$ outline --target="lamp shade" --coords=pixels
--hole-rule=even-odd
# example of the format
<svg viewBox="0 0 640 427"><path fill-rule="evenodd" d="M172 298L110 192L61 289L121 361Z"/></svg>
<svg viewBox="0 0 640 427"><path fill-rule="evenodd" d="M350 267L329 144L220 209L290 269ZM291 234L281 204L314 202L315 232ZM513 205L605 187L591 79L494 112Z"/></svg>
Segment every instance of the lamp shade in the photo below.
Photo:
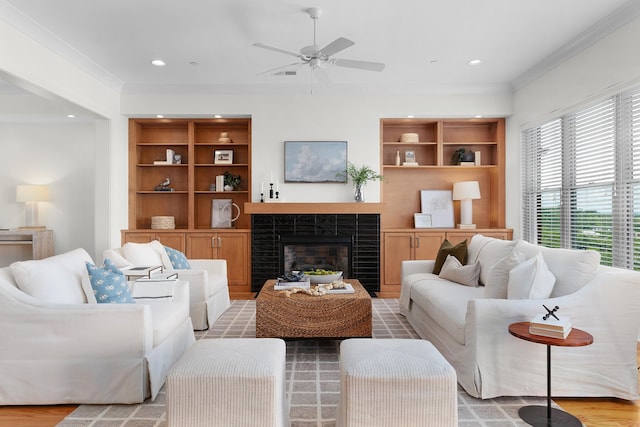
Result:
<svg viewBox="0 0 640 427"><path fill-rule="evenodd" d="M29 202L48 201L50 197L49 190L48 186L42 185L18 185L16 189L16 202Z"/></svg>
<svg viewBox="0 0 640 427"><path fill-rule="evenodd" d="M463 182L457 182L453 184L453 191L452 200L462 200L481 199L479 185L478 181L465 181Z"/></svg>

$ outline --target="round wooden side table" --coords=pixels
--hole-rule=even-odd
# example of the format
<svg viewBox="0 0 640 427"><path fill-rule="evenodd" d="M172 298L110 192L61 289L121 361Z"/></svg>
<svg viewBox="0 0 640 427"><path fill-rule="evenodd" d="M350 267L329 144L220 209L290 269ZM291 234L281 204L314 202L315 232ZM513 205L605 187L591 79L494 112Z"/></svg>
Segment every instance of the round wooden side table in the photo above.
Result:
<svg viewBox="0 0 640 427"><path fill-rule="evenodd" d="M527 406L520 408L519 413L520 417L529 424L537 427L558 426L574 426L581 427L582 423L578 418L564 411L551 407L551 346L576 347L589 345L593 343L593 336L585 331L573 327L566 339L561 339L542 336L529 333L530 322L519 322L509 325L509 333L514 336L521 339L536 343L545 344L547 347L547 406L533 405Z"/></svg>

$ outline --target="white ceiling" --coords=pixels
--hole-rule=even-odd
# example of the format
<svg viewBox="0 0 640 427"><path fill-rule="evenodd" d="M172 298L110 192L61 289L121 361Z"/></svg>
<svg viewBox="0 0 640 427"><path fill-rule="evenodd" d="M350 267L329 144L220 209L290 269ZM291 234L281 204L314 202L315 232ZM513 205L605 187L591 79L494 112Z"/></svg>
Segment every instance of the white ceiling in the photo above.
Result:
<svg viewBox="0 0 640 427"><path fill-rule="evenodd" d="M474 92L511 90L639 14L640 0L313 0L306 2L286 0L0 0L0 17L73 61L113 87L124 92L178 90L203 90L228 93L308 91L312 77L309 67L300 67L296 76L256 75L262 72L295 61L293 57L254 47L253 43L260 42L296 52L313 42L313 21L305 11L310 7L320 7L323 13L317 24L318 44L322 46L341 36L353 40L355 45L339 53L336 57L386 63L385 71L375 72L333 67L328 71L332 84L318 87L328 92L395 93ZM151 66L149 61L155 58L165 59L167 66L160 68ZM469 66L467 61L476 58L483 60L481 65Z"/></svg>

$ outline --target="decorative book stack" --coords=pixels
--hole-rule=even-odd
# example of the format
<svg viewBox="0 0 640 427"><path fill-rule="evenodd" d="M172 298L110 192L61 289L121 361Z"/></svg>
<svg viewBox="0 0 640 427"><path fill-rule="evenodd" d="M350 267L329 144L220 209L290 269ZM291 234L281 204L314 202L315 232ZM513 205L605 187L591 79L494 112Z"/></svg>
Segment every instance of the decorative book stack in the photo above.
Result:
<svg viewBox="0 0 640 427"><path fill-rule="evenodd" d="M561 339L565 339L571 331L572 327L568 317L559 316L557 319L553 316L547 316L539 314L530 322L529 333L531 334Z"/></svg>

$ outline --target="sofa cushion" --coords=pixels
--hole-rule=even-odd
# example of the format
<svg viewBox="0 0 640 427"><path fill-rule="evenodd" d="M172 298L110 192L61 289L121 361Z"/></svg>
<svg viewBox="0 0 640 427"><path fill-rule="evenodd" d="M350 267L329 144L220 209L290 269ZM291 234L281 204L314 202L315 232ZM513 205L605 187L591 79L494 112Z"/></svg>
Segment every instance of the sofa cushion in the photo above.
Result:
<svg viewBox="0 0 640 427"><path fill-rule="evenodd" d="M554 276L549 270L541 254L539 254L534 257L520 264L512 269L509 273L508 293L507 297L510 299L541 299L548 298L551 294L556 280Z"/></svg>
<svg viewBox="0 0 640 427"><path fill-rule="evenodd" d="M497 262L511 253L516 244L516 241L504 240L485 236L480 234L476 234L472 238L469 244L468 251L468 263L472 263L479 262L480 266L480 284L488 285L488 274L490 270Z"/></svg>
<svg viewBox="0 0 640 427"><path fill-rule="evenodd" d="M109 259L105 259L105 267L99 267L87 261L86 266L88 272L91 285L94 291L95 298L97 303L134 303L125 276Z"/></svg>
<svg viewBox="0 0 640 427"><path fill-rule="evenodd" d="M547 266L551 273L555 276L556 280L553 290L550 296L555 297L571 294L584 286L595 277L600 263L600 253L592 250L582 250L558 248L550 248L531 244L521 239L516 245L515 250L526 259L530 259L539 253L541 253Z"/></svg>
<svg viewBox="0 0 640 427"><path fill-rule="evenodd" d="M419 305L433 320L459 343L464 345L465 339L465 321L468 301L475 299L482 298L483 288L465 286L443 279L433 274L424 273L412 275L414 281L411 291L411 298L414 304Z"/></svg>
<svg viewBox="0 0 640 427"><path fill-rule="evenodd" d="M448 255L440 272L439 277L467 286L478 286L478 281L480 269L478 263L466 265L462 265L458 259L451 255Z"/></svg>
<svg viewBox="0 0 640 427"><path fill-rule="evenodd" d="M442 267L448 255L452 255L458 259L464 266L467 262L467 243L466 239L462 242L455 245L452 245L446 238L442 243L437 254L432 272L434 274L439 274Z"/></svg>
<svg viewBox="0 0 640 427"><path fill-rule="evenodd" d="M87 302L87 293L94 293L91 289L84 289L82 278L86 271L85 262L94 262L84 249L79 248L62 254L39 260L19 261L11 264L10 269L19 288L27 294L42 301L54 303L71 304L83 304Z"/></svg>
<svg viewBox="0 0 640 427"><path fill-rule="evenodd" d="M508 294L509 272L524 261L515 250L511 252L511 253L500 260L490 268L488 268L488 272L486 275L486 279L484 295L485 298L494 298L506 299Z"/></svg>
<svg viewBox="0 0 640 427"><path fill-rule="evenodd" d="M163 246L170 260L173 269L191 269L191 266L186 257L182 252L167 246Z"/></svg>
<svg viewBox="0 0 640 427"><path fill-rule="evenodd" d="M161 265L165 268L170 269L173 267L168 255L163 245L159 241L155 240L147 243L139 243L127 242L122 248L123 257L128 261L134 265L143 266L150 266Z"/></svg>
<svg viewBox="0 0 640 427"><path fill-rule="evenodd" d="M186 313L180 310L180 306L176 303L162 298L156 298L154 299L146 299L136 300L136 304L145 304L150 306L152 315L154 347L160 344L168 337L184 322L185 318L189 316L188 311Z"/></svg>

